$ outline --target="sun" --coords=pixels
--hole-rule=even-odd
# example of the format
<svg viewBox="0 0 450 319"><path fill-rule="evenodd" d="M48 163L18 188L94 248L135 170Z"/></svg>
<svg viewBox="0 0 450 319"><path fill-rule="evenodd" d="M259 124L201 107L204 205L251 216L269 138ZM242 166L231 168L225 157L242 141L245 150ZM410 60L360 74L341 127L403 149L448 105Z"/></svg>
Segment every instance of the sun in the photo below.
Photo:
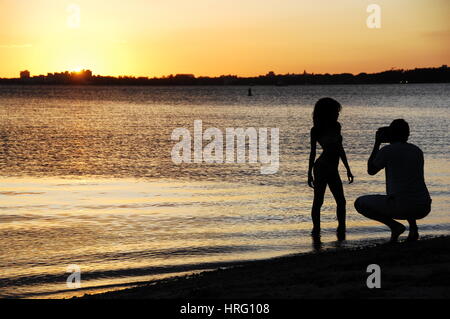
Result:
<svg viewBox="0 0 450 319"><path fill-rule="evenodd" d="M72 72L76 72L78 73L85 69L84 67L80 66L76 66L69 69L71 70L68 70Z"/></svg>

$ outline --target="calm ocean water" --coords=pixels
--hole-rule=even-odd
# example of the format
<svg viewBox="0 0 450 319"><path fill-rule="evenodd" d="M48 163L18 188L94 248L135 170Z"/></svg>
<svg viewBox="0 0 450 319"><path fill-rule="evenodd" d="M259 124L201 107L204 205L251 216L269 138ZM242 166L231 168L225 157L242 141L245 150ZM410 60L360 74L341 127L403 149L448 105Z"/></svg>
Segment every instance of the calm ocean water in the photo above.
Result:
<svg viewBox="0 0 450 319"><path fill-rule="evenodd" d="M313 248L310 236L310 210L312 191L306 184L312 106L319 97L330 96L341 102L343 109L340 119L343 128L344 144L355 179L354 185L344 184L348 205L348 234L346 243L338 244L335 238L335 204L328 191L322 211L323 247L350 246L388 239L388 229L359 216L353 208L353 199L365 193L384 193L384 175L368 176L365 171L376 128L389 124L393 118L406 118L412 129L410 141L424 150L426 181L433 199L432 213L419 223L423 235L450 234L450 141L448 128L450 124L450 84L437 85L374 85L253 87L254 96L247 97L247 87L74 87L0 86L0 296L45 297L74 295L86 292L114 289L147 280L231 264L235 262L309 251ZM223 130L227 127L276 127L280 129L280 169L276 175L260 175L260 164L173 164L170 153L174 143L169 139L174 128L183 127L192 131L195 119L203 120L203 128L215 127ZM80 266L82 291L77 291L66 288L67 265Z"/></svg>

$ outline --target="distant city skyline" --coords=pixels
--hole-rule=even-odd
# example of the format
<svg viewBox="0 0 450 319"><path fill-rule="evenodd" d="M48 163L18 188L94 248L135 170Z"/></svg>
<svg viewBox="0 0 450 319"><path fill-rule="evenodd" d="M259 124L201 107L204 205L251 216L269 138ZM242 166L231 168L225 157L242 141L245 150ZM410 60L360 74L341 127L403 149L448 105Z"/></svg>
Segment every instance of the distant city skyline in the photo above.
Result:
<svg viewBox="0 0 450 319"><path fill-rule="evenodd" d="M199 0L191 2L180 0L152 1L132 0L128 1L104 0L91 1L85 0L37 0L33 1L15 0L1 0L0 20L4 27L0 33L0 78L16 77L20 71L27 69L33 74L89 69L98 74L158 77L177 73L216 76L231 74L246 77L264 74L270 70L278 74L300 73L306 70L310 73L378 72L382 70L437 66L450 63L450 0L376 0L319 0L315 1L289 0L245 0ZM379 7L379 27L371 28L367 22L371 15L369 6L374 3Z"/></svg>
<svg viewBox="0 0 450 319"><path fill-rule="evenodd" d="M330 75L349 74L353 75L364 74L374 74L391 71L410 71L416 69L431 69L448 68L448 64L443 64L438 66L416 67L410 69L394 68L387 70L378 70L374 72L368 72L362 71L357 73L347 72L334 73L330 72L317 73L304 70L301 72L296 72L278 73L271 70L261 74L257 74L250 76L240 76L237 74L222 74L214 76L190 73L181 73L177 72L169 74L165 74L160 76L138 76L130 74L122 74L117 76L110 74L99 74L94 72L96 71L89 69L70 70L56 71L50 71L39 74L35 74L28 69L18 71L16 76L10 77L0 77L2 79L12 79L23 78L21 79L29 78L46 76L61 75L65 74L74 76L79 75L86 75L89 77L95 76L106 77L115 77L150 78L162 78L178 76L199 78L206 77L214 78L231 76L245 78L258 77L272 75L272 76L295 75L307 74L310 75Z"/></svg>
<svg viewBox="0 0 450 319"><path fill-rule="evenodd" d="M281 85L330 84L361 84L398 83L402 84L415 83L450 83L450 69L446 64L439 67L419 68L408 70L386 70L374 73L367 73L363 72L355 75L350 73L326 74L308 72L280 74L270 71L265 74L251 77L242 77L235 75L222 75L214 77L206 76L197 76L193 74L172 74L160 77L148 77L97 75L90 70L56 72L45 75L31 75L30 70L24 70L19 73L19 78L0 78L0 84L32 84L95 85L251 85Z"/></svg>

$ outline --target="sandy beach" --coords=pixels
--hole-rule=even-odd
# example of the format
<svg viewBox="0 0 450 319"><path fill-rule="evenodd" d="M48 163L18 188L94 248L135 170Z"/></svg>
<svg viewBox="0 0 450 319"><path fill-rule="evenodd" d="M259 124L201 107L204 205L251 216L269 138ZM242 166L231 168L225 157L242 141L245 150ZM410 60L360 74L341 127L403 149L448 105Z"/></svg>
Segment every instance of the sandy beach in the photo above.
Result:
<svg viewBox="0 0 450 319"><path fill-rule="evenodd" d="M363 247L356 249L337 249L284 257L261 261L247 262L239 266L153 282L146 285L123 290L84 296L84 298L124 298L173 299L177 298L202 299L256 298L271 299L322 298L450 298L450 236L423 239L413 243L379 244L369 247ZM381 289L367 289L366 280L369 275L366 271L369 264L378 264L381 268Z"/></svg>

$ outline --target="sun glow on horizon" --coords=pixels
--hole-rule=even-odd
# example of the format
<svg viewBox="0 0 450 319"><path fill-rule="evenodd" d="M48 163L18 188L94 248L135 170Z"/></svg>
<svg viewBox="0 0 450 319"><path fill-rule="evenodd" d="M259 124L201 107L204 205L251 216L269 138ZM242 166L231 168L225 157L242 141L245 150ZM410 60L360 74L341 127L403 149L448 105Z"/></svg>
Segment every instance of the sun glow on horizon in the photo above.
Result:
<svg viewBox="0 0 450 319"><path fill-rule="evenodd" d="M78 72L85 68L102 75L159 76L181 73L191 73L197 76L216 76L230 74L242 76L254 76L273 71L278 74L308 72L312 73L377 72L394 68L408 68L438 66L450 63L450 21L448 17L450 1L446 0L378 0L381 10L382 28L374 30L366 26L368 0L318 0L314 2L295 0L277 1L199 0L192 2L181 0L153 1L131 0L126 2L115 0L38 0L34 1L16 0L1 0L0 20L5 27L0 34L0 77L18 77L19 71L27 69L34 75L66 71ZM79 13L79 17L70 16Z"/></svg>
<svg viewBox="0 0 450 319"><path fill-rule="evenodd" d="M69 71L79 73L83 70L85 70L90 69L85 67L79 66L75 66L77 67L70 68Z"/></svg>

